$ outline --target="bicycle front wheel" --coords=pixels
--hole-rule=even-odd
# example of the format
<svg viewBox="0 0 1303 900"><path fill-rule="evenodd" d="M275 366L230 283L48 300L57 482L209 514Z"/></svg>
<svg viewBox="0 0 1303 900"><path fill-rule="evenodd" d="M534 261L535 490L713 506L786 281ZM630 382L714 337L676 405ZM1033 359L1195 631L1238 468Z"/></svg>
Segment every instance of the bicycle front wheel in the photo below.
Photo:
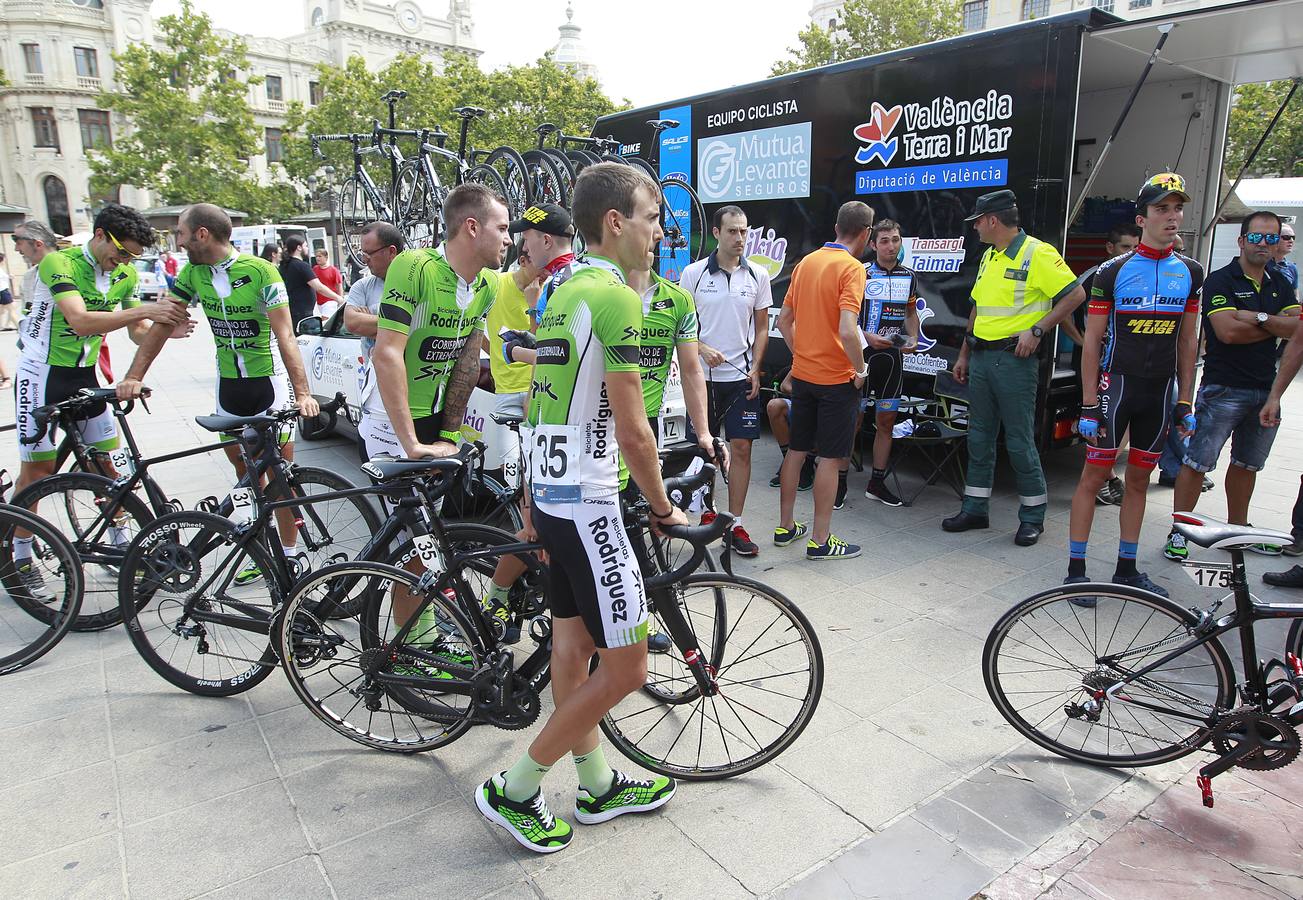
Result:
<svg viewBox="0 0 1303 900"><path fill-rule="evenodd" d="M519 153L509 146L501 146L490 152L483 163L495 169L502 178L506 189L505 198L507 202L509 216L513 221L520 218L534 199L530 191L531 186L527 173L527 166Z"/></svg>
<svg viewBox="0 0 1303 900"><path fill-rule="evenodd" d="M340 197L340 224L344 234L346 251L351 261L360 268L365 268L365 261L361 255L361 242L365 226L371 222L381 218L380 213L363 184L354 176L350 176L341 184Z"/></svg>
<svg viewBox="0 0 1303 900"><path fill-rule="evenodd" d="M824 673L822 652L812 625L794 604L766 585L743 577L695 573L674 588L705 653L712 655L718 692L702 696L677 646L662 658L676 661L679 672L667 675L668 668L648 672L649 686L655 679L660 697L641 692L628 695L601 721L601 729L622 754L649 770L685 780L716 780L746 773L774 759L796 740L812 718L821 696Z"/></svg>
<svg viewBox="0 0 1303 900"><path fill-rule="evenodd" d="M278 664L268 640L272 615L283 599L277 567L257 539L240 544L243 536L230 520L209 513L186 511L160 517L132 543L122 564L118 596L128 635L145 662L167 681L191 693L208 696L228 696L248 690L267 678Z"/></svg>
<svg viewBox="0 0 1303 900"><path fill-rule="evenodd" d="M420 160L409 160L400 168L395 186L395 208L398 221L395 223L404 233L407 246L411 248L423 248L435 246L439 240L442 212L442 201L438 186L429 184Z"/></svg>
<svg viewBox="0 0 1303 900"><path fill-rule="evenodd" d="M72 545L49 523L19 507L0 503L0 580L6 595L0 602L0 675L8 674L32 663L53 648L73 625L81 604L83 587L80 562ZM32 555L21 571L12 561L13 540L19 527L33 536ZM44 615L33 616L29 606L39 603Z"/></svg>
<svg viewBox="0 0 1303 900"><path fill-rule="evenodd" d="M547 153L537 150L528 150L523 155L531 187L531 193L535 202L556 204L565 208L569 205L569 190L555 160Z"/></svg>
<svg viewBox="0 0 1303 900"><path fill-rule="evenodd" d="M709 231L701 201L690 185L677 179L663 179L659 183L662 196L661 213L661 228L664 236L660 246L660 257L657 262L659 274L668 279L677 281L681 273L675 261L685 256L688 262L699 260L705 253Z"/></svg>
<svg viewBox="0 0 1303 900"><path fill-rule="evenodd" d="M1170 600L1138 589L1100 583L1055 588L1030 597L1010 609L992 628L983 652L983 673L988 693L1001 714L1017 731L1044 748L1069 759L1108 766L1142 766L1163 763L1188 754L1206 742L1217 711L1234 705L1234 672L1223 646L1215 639L1193 647L1137 679L1131 676L1196 638L1197 615Z"/></svg>

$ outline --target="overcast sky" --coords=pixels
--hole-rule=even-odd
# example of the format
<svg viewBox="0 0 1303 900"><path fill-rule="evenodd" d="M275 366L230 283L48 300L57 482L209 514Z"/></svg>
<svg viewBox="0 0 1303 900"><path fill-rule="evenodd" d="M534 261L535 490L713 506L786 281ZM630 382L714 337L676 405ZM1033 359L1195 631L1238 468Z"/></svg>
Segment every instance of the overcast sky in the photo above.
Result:
<svg viewBox="0 0 1303 900"><path fill-rule="evenodd" d="M659 0L642 6L599 0L574 0L575 18L608 95L644 106L764 78L808 20L810 0L769 3L740 0ZM487 68L532 62L557 43L557 27L565 21L566 0L470 0L476 44L483 50L482 65ZM264 0L194 0L195 7L211 16L218 27L244 33L284 37L304 31L304 4L291 2L269 3ZM446 15L447 0L415 0L430 15ZM161 0L152 6L156 17L179 9L179 0Z"/></svg>

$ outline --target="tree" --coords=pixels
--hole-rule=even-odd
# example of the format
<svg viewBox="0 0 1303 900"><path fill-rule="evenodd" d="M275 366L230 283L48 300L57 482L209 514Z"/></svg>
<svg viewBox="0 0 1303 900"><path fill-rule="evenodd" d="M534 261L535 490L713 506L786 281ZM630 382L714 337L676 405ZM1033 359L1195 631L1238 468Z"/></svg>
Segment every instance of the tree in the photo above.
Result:
<svg viewBox="0 0 1303 900"><path fill-rule="evenodd" d="M391 89L407 90L408 96L398 106L397 127L403 129L431 128L437 124L449 133L448 147L455 150L459 120L452 110L463 105L481 107L488 113L471 124L470 146L487 150L505 144L524 150L536 144L535 126L549 121L569 133L588 134L597 117L620 109L604 94L595 80L582 78L545 57L530 65L516 66L487 73L480 70L472 57L453 53L445 59L442 74L427 60L408 55L400 56L379 71L369 71L360 57L351 57L343 68L318 67L323 101L312 109L292 104L287 116L283 161L291 177L302 181L324 163L312 157L307 134L370 132L373 118L386 119L387 111L379 96ZM341 180L352 168L351 150L345 143L325 143L320 146ZM387 165L371 156L379 181Z"/></svg>
<svg viewBox="0 0 1303 900"><path fill-rule="evenodd" d="M1239 85L1236 89L1229 120L1224 170L1229 178L1233 179L1289 92L1291 80ZM1262 176L1303 176L1303 86L1294 95L1292 100L1255 159L1249 172Z"/></svg>
<svg viewBox="0 0 1303 900"><path fill-rule="evenodd" d="M811 23L797 35L798 46L788 48L789 57L772 64L771 75L782 75L842 61L930 42L957 35L962 31L961 0L936 0L927 4L916 0L845 0L838 23L831 31Z"/></svg>
<svg viewBox="0 0 1303 900"><path fill-rule="evenodd" d="M89 154L92 196L104 196L123 183L154 191L169 205L204 201L249 212L252 221L272 221L295 210L297 202L289 185L261 185L250 171L248 159L263 152L263 136L248 105L248 87L262 82L262 77L240 75L248 69L247 46L239 38L228 40L215 34L209 16L195 11L190 0L182 0L181 12L159 18L160 45L135 44L114 56L118 86L99 95L99 105L132 123L130 133L117 135L112 147L99 148Z"/></svg>

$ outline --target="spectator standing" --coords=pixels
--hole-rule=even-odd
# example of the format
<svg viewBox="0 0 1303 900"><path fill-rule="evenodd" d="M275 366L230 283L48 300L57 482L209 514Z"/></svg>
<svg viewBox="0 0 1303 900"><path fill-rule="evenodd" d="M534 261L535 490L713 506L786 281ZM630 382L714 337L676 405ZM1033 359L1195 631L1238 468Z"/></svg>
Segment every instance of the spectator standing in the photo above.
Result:
<svg viewBox="0 0 1303 900"><path fill-rule="evenodd" d="M312 268L318 280L336 296L339 296L342 290L342 275L339 269L329 262L329 255L326 249L322 248L315 251L315 263ZM338 304L329 294L318 291L316 295L317 315L324 319L329 318L334 312Z"/></svg>
<svg viewBox="0 0 1303 900"><path fill-rule="evenodd" d="M1014 540L1020 546L1032 546L1042 534L1048 498L1034 433L1034 415L1039 372L1038 348L1044 334L1070 315L1086 296L1073 273L1053 246L1026 234L1021 227L1015 192L1005 189L980 196L969 218L983 243L991 245L983 255L973 293L968 335L953 369L956 381L969 384L968 466L965 495L960 512L941 523L948 533L989 528L989 501L994 480L997 438L1003 425L1007 451L1016 475L1020 503L1018 528Z"/></svg>
<svg viewBox="0 0 1303 900"><path fill-rule="evenodd" d="M311 267L304 261L305 245L304 239L297 235L291 235L285 239L283 254L279 269L289 297L292 320L295 325L301 320L315 315L316 294L332 295L337 302L342 302L342 298L331 289L322 284Z"/></svg>
<svg viewBox="0 0 1303 900"><path fill-rule="evenodd" d="M4 264L6 259L4 254L0 252L0 330L5 331L15 330L17 323L16 309L12 289L11 278Z"/></svg>
<svg viewBox="0 0 1303 900"><path fill-rule="evenodd" d="M38 270L41 260L51 252L57 250L58 237L47 225L36 220L26 220L15 229L13 236L15 247L29 267L22 280L21 293L24 315L29 308L33 297L38 276Z"/></svg>
<svg viewBox="0 0 1303 900"><path fill-rule="evenodd" d="M872 227L872 246L875 258L865 265L866 281L863 305L859 322L865 338L864 362L868 373L864 389L875 397L875 434L873 448L871 477L864 495L891 507L903 506L903 502L889 490L885 482L892 444L893 430L899 410L903 384L904 353L913 353L917 345L920 326L917 309L917 283L914 271L898 262L902 241L899 223L884 218Z"/></svg>
<svg viewBox="0 0 1303 900"><path fill-rule="evenodd" d="M263 246L259 255L265 260L273 265L279 266L282 257L280 246L275 243L268 243Z"/></svg>
<svg viewBox="0 0 1303 900"><path fill-rule="evenodd" d="M164 268L164 276L167 286L168 292L171 293L179 270L179 262L173 254L169 251L165 251L162 256Z"/></svg>
<svg viewBox="0 0 1303 900"><path fill-rule="evenodd" d="M1232 446L1225 486L1229 522L1245 526L1257 472L1264 467L1276 434L1279 415L1280 381L1277 377L1276 339L1295 337L1300 306L1284 276L1267 268L1281 231L1281 221L1274 212L1258 211L1243 219L1238 243L1240 255L1208 276L1203 291L1204 334L1206 339L1205 364L1195 409L1198 427L1188 444L1174 490L1174 512L1193 511L1200 493L1202 474L1213 470L1228 439ZM1189 556L1185 538L1173 528L1163 552L1169 559L1182 560ZM1282 547L1260 544L1248 548L1267 555L1279 555Z"/></svg>
<svg viewBox="0 0 1303 900"><path fill-rule="evenodd" d="M363 385L360 391L361 410L358 431L368 458L383 454L400 457L404 455L385 410L377 385L371 358L376 342L380 305L384 290L384 280L393 261L406 247L403 233L389 222L376 221L364 227L360 242L361 255L366 262L367 274L355 281L347 296L344 314L344 328L360 337L363 360Z"/></svg>
<svg viewBox="0 0 1303 900"><path fill-rule="evenodd" d="M742 521L750 478L753 441L759 437L763 401L760 396L760 374L768 338L768 309L773 305L769 272L750 264L743 256L748 229L746 214L737 206L726 205L715 212L712 231L718 246L707 258L686 266L679 283L693 297L699 325L698 353L706 365L707 416L710 432L729 440L728 510L735 518L732 536L734 552L750 557L758 555L758 546L750 539ZM695 430L689 437L697 441Z"/></svg>
<svg viewBox="0 0 1303 900"><path fill-rule="evenodd" d="M517 258L517 265L512 271L498 273L499 283L498 294L486 320L486 337L491 372L497 397L496 414L523 418L531 384L533 367L531 363L510 361L505 357L503 332L528 332L532 330L529 311L536 306L544 273L540 268L534 265L527 249L522 247Z"/></svg>
<svg viewBox="0 0 1303 900"><path fill-rule="evenodd" d="M777 325L792 354L792 409L790 445L781 470L780 522L774 533L774 545L787 546L807 533L807 526L793 518L798 479L807 454L817 449L818 460L813 493L815 509L812 535L806 546L807 560L847 559L860 555L860 546L844 542L831 533L831 518L844 461L850 456L866 372L863 353L865 344L858 320L865 294L866 272L859 260L866 248L875 212L863 202L850 201L839 208L835 229L836 240L809 254L794 269Z"/></svg>
<svg viewBox="0 0 1303 900"><path fill-rule="evenodd" d="M1291 224L1282 223L1279 241L1273 249L1272 259L1268 267L1282 276L1294 290L1296 301L1299 295L1299 275L1297 264L1287 259L1295 247L1295 229Z"/></svg>

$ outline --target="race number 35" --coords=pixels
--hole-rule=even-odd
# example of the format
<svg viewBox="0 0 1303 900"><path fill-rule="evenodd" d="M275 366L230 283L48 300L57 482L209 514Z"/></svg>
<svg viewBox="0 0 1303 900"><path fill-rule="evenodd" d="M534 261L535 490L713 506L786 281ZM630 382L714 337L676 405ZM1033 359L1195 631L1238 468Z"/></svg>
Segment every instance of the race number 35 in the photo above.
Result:
<svg viewBox="0 0 1303 900"><path fill-rule="evenodd" d="M567 446L567 440L565 435L555 434L538 434L537 439L537 474L544 479L561 480L566 474L568 465Z"/></svg>

